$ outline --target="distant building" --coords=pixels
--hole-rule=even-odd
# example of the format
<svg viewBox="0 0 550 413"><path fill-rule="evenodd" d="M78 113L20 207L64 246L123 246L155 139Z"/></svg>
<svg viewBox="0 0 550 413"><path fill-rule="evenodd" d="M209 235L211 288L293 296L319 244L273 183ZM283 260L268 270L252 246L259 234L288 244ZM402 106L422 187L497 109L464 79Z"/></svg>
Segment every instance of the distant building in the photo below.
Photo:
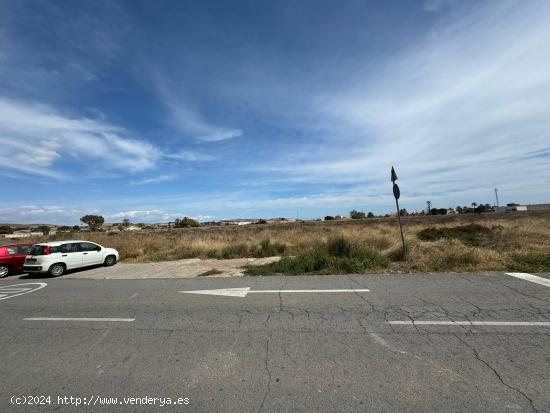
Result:
<svg viewBox="0 0 550 413"><path fill-rule="evenodd" d="M495 212L501 212L499 213L506 212L526 212L529 208L525 205L509 205L505 206L495 207Z"/></svg>

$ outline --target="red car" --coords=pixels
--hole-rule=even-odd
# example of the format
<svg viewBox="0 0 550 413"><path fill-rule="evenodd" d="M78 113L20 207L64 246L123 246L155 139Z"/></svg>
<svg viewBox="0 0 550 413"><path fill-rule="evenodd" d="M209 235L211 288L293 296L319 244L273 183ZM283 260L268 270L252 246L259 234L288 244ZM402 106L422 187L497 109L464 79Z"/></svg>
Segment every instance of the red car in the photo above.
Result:
<svg viewBox="0 0 550 413"><path fill-rule="evenodd" d="M0 278L4 278L13 273L22 271L25 258L32 246L32 244L13 244L11 245L0 246Z"/></svg>

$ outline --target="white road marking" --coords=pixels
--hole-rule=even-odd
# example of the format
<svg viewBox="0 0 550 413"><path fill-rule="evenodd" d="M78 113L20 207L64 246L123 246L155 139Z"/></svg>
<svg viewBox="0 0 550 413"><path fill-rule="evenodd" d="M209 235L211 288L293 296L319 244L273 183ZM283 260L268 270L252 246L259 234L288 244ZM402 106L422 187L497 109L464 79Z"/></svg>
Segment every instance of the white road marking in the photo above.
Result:
<svg viewBox="0 0 550 413"><path fill-rule="evenodd" d="M134 298L138 296L139 293L135 293L129 298Z"/></svg>
<svg viewBox="0 0 550 413"><path fill-rule="evenodd" d="M31 317L23 319L26 321L70 321L93 322L132 322L136 320L133 318L74 318L70 317L66 318L56 317Z"/></svg>
<svg viewBox="0 0 550 413"><path fill-rule="evenodd" d="M16 288L4 287L0 287L0 292L7 293L17 293L30 290L33 288Z"/></svg>
<svg viewBox="0 0 550 413"><path fill-rule="evenodd" d="M243 298L252 293L259 294L270 294L303 293L345 293L368 292L371 290L365 289L347 289L313 290L263 290L251 291L249 287L244 287L240 288L232 288L208 290L179 291L180 293L191 294L226 296L239 297Z"/></svg>
<svg viewBox="0 0 550 413"><path fill-rule="evenodd" d="M0 287L0 293L2 293L2 296L0 296L0 300L3 300L18 296L29 293L34 292L43 288L47 286L47 283L40 282L31 283L19 284L7 286Z"/></svg>
<svg viewBox="0 0 550 413"><path fill-rule="evenodd" d="M468 326L550 326L550 322L537 322L515 321L440 321L436 320L432 321L420 320L412 321L388 321L387 324L396 325L445 325Z"/></svg>
<svg viewBox="0 0 550 413"><path fill-rule="evenodd" d="M550 279L548 279L530 274L526 273L505 273L508 275L528 281L542 285L549 287L550 287Z"/></svg>

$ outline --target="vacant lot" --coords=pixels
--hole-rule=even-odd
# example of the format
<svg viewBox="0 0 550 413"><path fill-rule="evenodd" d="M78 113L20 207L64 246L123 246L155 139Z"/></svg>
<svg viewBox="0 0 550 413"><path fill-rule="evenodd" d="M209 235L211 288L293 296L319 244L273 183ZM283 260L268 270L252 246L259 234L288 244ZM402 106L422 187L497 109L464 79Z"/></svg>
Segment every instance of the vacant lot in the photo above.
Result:
<svg viewBox="0 0 550 413"><path fill-rule="evenodd" d="M261 275L265 273L341 273L379 271L414 272L465 271L495 271L510 270L530 272L550 272L550 212L540 213L495 214L423 217L403 217L407 256L402 255L397 218L377 218L362 220L248 225L239 227L207 227L183 229L162 232L82 233L57 234L49 239L87 239L119 249L123 261L133 263L152 262L190 258L227 258L283 256L282 260L269 266L249 268L249 275Z"/></svg>

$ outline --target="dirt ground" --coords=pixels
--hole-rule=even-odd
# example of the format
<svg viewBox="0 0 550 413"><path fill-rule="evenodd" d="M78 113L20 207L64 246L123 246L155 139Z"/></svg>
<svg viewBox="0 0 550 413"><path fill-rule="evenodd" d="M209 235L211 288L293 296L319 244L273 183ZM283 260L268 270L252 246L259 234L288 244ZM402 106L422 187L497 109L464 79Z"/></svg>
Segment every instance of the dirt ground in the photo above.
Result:
<svg viewBox="0 0 550 413"><path fill-rule="evenodd" d="M212 259L183 259L183 260L148 263L131 264L127 263L119 263L112 267L97 267L78 270L75 270L64 275L63 278L76 279L140 279L163 278L183 278L206 277L239 277L243 275L243 267L247 265L261 265L280 260L279 257L268 257L266 258L242 258L222 260Z"/></svg>

